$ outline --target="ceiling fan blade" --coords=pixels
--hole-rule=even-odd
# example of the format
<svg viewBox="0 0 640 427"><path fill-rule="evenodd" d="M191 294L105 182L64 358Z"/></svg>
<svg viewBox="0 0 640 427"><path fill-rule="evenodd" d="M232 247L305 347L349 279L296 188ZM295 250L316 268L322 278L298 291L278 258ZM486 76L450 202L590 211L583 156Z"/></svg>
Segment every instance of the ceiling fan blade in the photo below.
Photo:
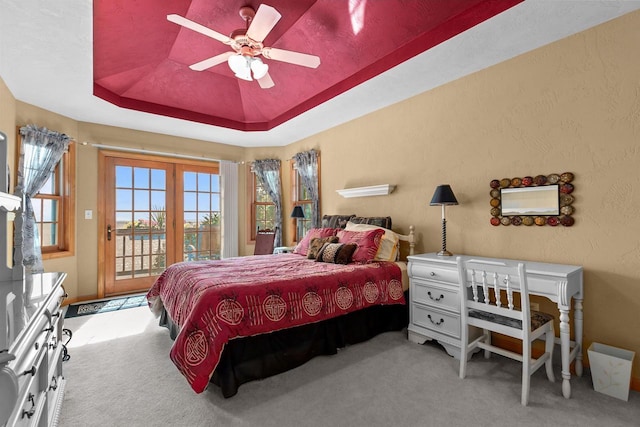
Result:
<svg viewBox="0 0 640 427"><path fill-rule="evenodd" d="M268 73L268 71L263 77L257 80L259 84L262 89L267 89L272 87L276 85L275 84Z"/></svg>
<svg viewBox="0 0 640 427"><path fill-rule="evenodd" d="M274 48L266 47L262 49L262 55L266 58L312 68L317 68L320 64L320 59L318 56Z"/></svg>
<svg viewBox="0 0 640 427"><path fill-rule="evenodd" d="M194 64L188 67L195 71L202 71L227 61L229 57L237 53L230 51L207 59Z"/></svg>
<svg viewBox="0 0 640 427"><path fill-rule="evenodd" d="M265 4L261 4L258 9L255 16L251 22L247 32L248 37L258 42L262 42L281 18L281 14L274 8Z"/></svg>
<svg viewBox="0 0 640 427"><path fill-rule="evenodd" d="M167 14L167 20L212 38L217 40L225 44L231 44L235 41L229 37L215 31L209 28L188 19L176 14Z"/></svg>

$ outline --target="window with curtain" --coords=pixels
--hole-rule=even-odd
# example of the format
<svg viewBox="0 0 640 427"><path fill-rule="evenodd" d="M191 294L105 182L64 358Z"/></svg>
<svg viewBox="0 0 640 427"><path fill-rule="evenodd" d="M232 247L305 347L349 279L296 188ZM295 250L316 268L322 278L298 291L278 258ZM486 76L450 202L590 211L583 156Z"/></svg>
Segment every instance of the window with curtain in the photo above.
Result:
<svg viewBox="0 0 640 427"><path fill-rule="evenodd" d="M290 178L291 192L292 208L288 211L292 211L294 206L301 206L304 213L304 218L300 218L298 219L292 218L292 226L291 228L294 242L299 242L302 237L312 228L312 212L313 206L311 194L304 185L301 177L298 171L294 166L294 162L290 161Z"/></svg>
<svg viewBox="0 0 640 427"><path fill-rule="evenodd" d="M251 190L251 213L250 226L251 230L250 235L250 239L254 242L257 230L272 229L275 227L275 205L265 190L262 184L257 177L255 173L251 172L249 178Z"/></svg>
<svg viewBox="0 0 640 427"><path fill-rule="evenodd" d="M20 128L21 143L17 171L16 193L25 198L23 213L23 240L24 266L33 273L43 272L42 259L73 253L73 213L74 209L72 192L75 185L73 181L75 172L75 151L70 138L66 135L33 125Z"/></svg>
<svg viewBox="0 0 640 427"><path fill-rule="evenodd" d="M292 163L292 177L291 181L292 189L292 197L293 205L301 205L305 214L305 218L300 220L300 226L295 228L296 241L298 241L310 228L321 227L320 204L320 182L319 175L320 153L315 150L309 150L309 151L298 153L294 156ZM296 236L299 232L302 236Z"/></svg>
<svg viewBox="0 0 640 427"><path fill-rule="evenodd" d="M73 255L75 208L73 190L75 186L75 144L70 144L67 151L63 155L45 184L32 199L36 226L40 236L40 246L43 259L47 259L65 256Z"/></svg>
<svg viewBox="0 0 640 427"><path fill-rule="evenodd" d="M282 238L282 188L280 174L280 160L274 159L267 159L263 160L257 160L252 163L251 170L254 177L252 208L250 225L252 229L250 234L255 241L255 235L258 228L262 229L267 228L276 230L274 246L281 246Z"/></svg>

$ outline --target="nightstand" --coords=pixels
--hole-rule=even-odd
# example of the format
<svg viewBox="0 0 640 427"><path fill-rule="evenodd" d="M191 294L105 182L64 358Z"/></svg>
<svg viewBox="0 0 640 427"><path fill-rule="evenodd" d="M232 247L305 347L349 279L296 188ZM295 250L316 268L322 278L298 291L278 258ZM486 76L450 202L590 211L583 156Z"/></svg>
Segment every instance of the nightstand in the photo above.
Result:
<svg viewBox="0 0 640 427"><path fill-rule="evenodd" d="M458 359L460 358L460 333L461 329L458 275L454 257L447 257L439 256L433 253L408 256L408 273L410 280L410 322L408 326L408 338L413 342L421 344L428 340L436 340L444 347L448 354Z"/></svg>

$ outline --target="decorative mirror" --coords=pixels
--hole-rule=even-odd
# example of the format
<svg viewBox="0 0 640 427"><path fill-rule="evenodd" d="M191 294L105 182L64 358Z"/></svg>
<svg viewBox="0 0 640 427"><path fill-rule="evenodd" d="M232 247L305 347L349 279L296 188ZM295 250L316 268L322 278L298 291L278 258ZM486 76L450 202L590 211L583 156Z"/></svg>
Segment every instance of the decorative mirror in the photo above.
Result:
<svg viewBox="0 0 640 427"><path fill-rule="evenodd" d="M566 172L561 174L538 175L534 177L493 179L490 183L491 209L491 224L495 226L502 225L524 225L529 226L534 224L540 226L546 225L555 226L559 225L572 226L575 221L573 217L574 209L572 205L575 199L573 195L574 187L571 183L574 178L573 173Z"/></svg>

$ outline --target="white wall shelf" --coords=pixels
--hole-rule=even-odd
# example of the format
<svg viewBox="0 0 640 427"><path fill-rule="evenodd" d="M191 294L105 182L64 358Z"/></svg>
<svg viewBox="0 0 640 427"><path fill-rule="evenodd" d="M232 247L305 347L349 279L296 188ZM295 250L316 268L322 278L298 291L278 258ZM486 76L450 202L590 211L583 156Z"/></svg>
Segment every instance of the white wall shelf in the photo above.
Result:
<svg viewBox="0 0 640 427"><path fill-rule="evenodd" d="M387 195L394 191L396 185L382 184L384 185L379 185L346 189L340 190L336 190L343 198L363 197L376 196Z"/></svg>

